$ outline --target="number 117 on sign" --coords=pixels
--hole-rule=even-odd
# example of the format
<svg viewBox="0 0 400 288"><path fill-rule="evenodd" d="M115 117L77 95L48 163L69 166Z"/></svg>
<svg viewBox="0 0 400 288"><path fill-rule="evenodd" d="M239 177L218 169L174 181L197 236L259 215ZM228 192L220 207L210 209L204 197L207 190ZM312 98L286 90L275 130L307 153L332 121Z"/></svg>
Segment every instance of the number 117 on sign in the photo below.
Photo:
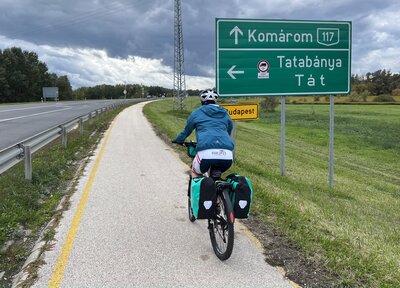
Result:
<svg viewBox="0 0 400 288"><path fill-rule="evenodd" d="M340 39L339 34L339 29L333 28L318 28L317 31L317 42L322 45L326 46L330 46L338 44Z"/></svg>

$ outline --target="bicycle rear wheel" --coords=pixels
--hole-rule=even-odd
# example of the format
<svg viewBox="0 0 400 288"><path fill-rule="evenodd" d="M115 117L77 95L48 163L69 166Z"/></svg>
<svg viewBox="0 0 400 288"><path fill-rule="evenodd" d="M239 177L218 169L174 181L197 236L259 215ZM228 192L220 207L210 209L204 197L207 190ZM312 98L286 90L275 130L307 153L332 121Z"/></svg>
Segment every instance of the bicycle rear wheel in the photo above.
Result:
<svg viewBox="0 0 400 288"><path fill-rule="evenodd" d="M217 194L216 206L216 219L209 219L209 232L212 245L214 251L217 257L221 260L226 260L231 256L233 248L234 240L234 219L232 205L229 196L228 190L225 189L220 193Z"/></svg>

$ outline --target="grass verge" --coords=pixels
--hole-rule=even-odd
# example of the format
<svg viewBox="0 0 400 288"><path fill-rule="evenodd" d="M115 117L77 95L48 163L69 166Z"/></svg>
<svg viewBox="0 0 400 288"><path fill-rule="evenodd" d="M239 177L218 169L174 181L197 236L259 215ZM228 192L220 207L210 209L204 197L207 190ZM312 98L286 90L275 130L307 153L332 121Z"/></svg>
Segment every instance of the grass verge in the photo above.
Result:
<svg viewBox="0 0 400 288"><path fill-rule="evenodd" d="M254 203L251 212L262 221L278 230L311 262L316 266L324 267L330 273L336 276L333 286L340 287L400 287L400 194L399 158L400 154L400 107L395 105L365 106L335 106L335 185L333 190L328 188L329 122L329 107L317 105L287 105L286 134L287 139L286 154L286 177L280 176L280 113L270 113L258 121L237 122L237 159L231 170L250 177L255 189ZM147 117L167 139L175 138L185 125L187 113L181 116L171 111L172 103L166 100L148 104L144 110Z"/></svg>
<svg viewBox="0 0 400 288"><path fill-rule="evenodd" d="M57 139L46 147L33 155L33 173L31 182L24 180L24 164L20 163L0 175L0 272L5 272L0 282L0 287L10 287L13 275L20 269L38 236L40 232L49 221L56 216L61 217L61 211L57 211L57 207L63 197L73 192L72 182L80 171L81 163L90 156L92 152L116 115L130 105L126 105L101 114L97 117L84 123L84 133L81 137L78 131L73 131L68 134L68 146L65 150L61 145L61 141ZM50 240L54 235L50 229L44 236L46 240Z"/></svg>

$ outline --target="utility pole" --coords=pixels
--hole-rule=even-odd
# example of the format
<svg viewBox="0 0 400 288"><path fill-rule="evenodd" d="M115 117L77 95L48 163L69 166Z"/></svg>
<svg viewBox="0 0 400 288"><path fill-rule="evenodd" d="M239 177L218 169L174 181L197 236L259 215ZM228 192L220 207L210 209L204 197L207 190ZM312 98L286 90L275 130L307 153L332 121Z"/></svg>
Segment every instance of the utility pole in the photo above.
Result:
<svg viewBox="0 0 400 288"><path fill-rule="evenodd" d="M174 32L174 75L173 98L173 109L182 111L186 109L186 104L187 96L185 80L184 65L184 55L183 40L182 23L181 0L175 0L175 9Z"/></svg>

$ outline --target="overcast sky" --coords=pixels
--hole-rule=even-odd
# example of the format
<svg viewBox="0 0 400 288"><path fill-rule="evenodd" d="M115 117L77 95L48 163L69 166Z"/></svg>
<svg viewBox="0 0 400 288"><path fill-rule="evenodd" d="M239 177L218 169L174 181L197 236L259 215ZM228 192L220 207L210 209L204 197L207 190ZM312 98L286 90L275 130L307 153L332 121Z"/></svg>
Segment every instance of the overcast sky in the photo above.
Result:
<svg viewBox="0 0 400 288"><path fill-rule="evenodd" d="M74 88L101 84L134 83L163 86L171 89L173 84L174 42L174 0L4 0L0 0L0 49L16 46L25 50L37 52L41 61L47 64L50 72L68 76ZM388 69L395 73L400 73L400 23L399 18L400 0L337 0L333 1L309 0L182 0L182 9L186 80L188 89L199 89L215 86L215 18L285 19L294 20L329 20L352 21L352 73L363 74L381 69Z"/></svg>

